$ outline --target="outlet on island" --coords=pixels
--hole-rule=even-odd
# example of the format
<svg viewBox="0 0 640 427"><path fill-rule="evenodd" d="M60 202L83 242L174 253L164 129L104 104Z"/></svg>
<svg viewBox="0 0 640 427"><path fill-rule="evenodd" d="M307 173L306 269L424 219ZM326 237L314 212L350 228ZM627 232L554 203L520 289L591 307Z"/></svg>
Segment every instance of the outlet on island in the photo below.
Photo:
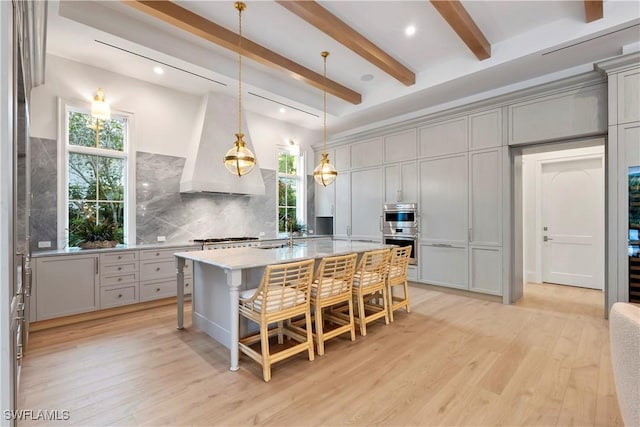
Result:
<svg viewBox="0 0 640 427"><path fill-rule="evenodd" d="M157 236L157 241L160 242L164 242L166 241L166 237L164 236Z"/></svg>
<svg viewBox="0 0 640 427"><path fill-rule="evenodd" d="M51 241L38 241L38 248L51 248Z"/></svg>

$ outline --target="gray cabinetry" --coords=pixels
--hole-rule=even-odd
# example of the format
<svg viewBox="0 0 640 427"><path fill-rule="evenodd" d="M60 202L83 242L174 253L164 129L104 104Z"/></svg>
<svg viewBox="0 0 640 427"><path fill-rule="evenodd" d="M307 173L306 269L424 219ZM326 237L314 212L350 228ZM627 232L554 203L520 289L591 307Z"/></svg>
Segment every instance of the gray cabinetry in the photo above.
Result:
<svg viewBox="0 0 640 427"><path fill-rule="evenodd" d="M455 119L439 122L425 126L419 129L419 155L422 157L430 157L465 152L468 150L468 142L467 117L461 117Z"/></svg>
<svg viewBox="0 0 640 427"><path fill-rule="evenodd" d="M382 176L381 167L366 169L351 172L351 238L357 240L368 240L381 241L382 237L381 221L382 209Z"/></svg>
<svg viewBox="0 0 640 427"><path fill-rule="evenodd" d="M417 164L414 160L410 162L389 165L384 167L384 202L412 202L414 203L418 201L418 181Z"/></svg>
<svg viewBox="0 0 640 427"><path fill-rule="evenodd" d="M35 281L36 295L36 310L37 320L42 320L93 311L100 308L99 281L99 257L96 253L89 255L79 255L46 257L36 259L36 277Z"/></svg>
<svg viewBox="0 0 640 427"><path fill-rule="evenodd" d="M140 302L176 296L176 266L174 253L180 250L176 248L166 249L144 250L140 251ZM191 293L192 262L188 259L185 263L184 275L185 273L185 293Z"/></svg>
<svg viewBox="0 0 640 427"><path fill-rule="evenodd" d="M339 173L334 184L335 186L335 196L334 237L340 239L344 239L349 237L351 233L351 176L349 172L339 172Z"/></svg>
<svg viewBox="0 0 640 427"><path fill-rule="evenodd" d="M100 308L104 309L122 305L131 304L139 302L139 270L138 251L124 251L100 254Z"/></svg>

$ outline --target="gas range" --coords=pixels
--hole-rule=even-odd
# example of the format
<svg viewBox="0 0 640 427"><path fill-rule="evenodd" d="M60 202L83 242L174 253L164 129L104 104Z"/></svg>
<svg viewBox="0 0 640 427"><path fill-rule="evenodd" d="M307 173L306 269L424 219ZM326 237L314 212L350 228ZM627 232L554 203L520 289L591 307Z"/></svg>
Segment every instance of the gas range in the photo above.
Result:
<svg viewBox="0 0 640 427"><path fill-rule="evenodd" d="M227 237L223 238L216 238L194 239L193 242L202 244L202 250L219 249L231 248L244 247L249 247L258 246L259 242L257 237Z"/></svg>

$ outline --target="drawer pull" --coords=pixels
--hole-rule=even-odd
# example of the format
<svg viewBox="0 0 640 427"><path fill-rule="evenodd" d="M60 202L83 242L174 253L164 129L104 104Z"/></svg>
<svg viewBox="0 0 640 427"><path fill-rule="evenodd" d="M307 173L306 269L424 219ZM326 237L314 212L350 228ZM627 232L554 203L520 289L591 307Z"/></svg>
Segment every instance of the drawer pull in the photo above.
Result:
<svg viewBox="0 0 640 427"><path fill-rule="evenodd" d="M121 271L122 269L122 267L118 267L118 271Z"/></svg>
<svg viewBox="0 0 640 427"><path fill-rule="evenodd" d="M120 255L119 254L118 259L122 259L122 256Z"/></svg>
<svg viewBox="0 0 640 427"><path fill-rule="evenodd" d="M157 251L156 256L159 256L161 254L158 252Z"/></svg>
<svg viewBox="0 0 640 427"><path fill-rule="evenodd" d="M161 269L162 268L158 267L157 266L156 271L160 271Z"/></svg>
<svg viewBox="0 0 640 427"><path fill-rule="evenodd" d="M121 276L119 279L118 277L118 282L122 281L122 280Z"/></svg>
<svg viewBox="0 0 640 427"><path fill-rule="evenodd" d="M123 294L117 294L119 295L116 297L121 298L123 297Z"/></svg>
<svg viewBox="0 0 640 427"><path fill-rule="evenodd" d="M156 292L160 292L160 288L156 288Z"/></svg>
<svg viewBox="0 0 640 427"><path fill-rule="evenodd" d="M191 285L189 283L185 283L185 287L189 287Z"/></svg>

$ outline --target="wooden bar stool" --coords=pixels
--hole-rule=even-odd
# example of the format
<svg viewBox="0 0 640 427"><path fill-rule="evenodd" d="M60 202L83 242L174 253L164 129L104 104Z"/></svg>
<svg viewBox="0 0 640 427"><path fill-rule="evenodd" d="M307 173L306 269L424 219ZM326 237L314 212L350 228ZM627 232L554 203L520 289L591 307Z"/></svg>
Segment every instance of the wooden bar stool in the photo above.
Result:
<svg viewBox="0 0 640 427"><path fill-rule="evenodd" d="M409 314L410 312L410 305L407 276L410 256L411 252L411 246L392 248L390 252L389 267L387 277L388 305L389 318L392 323L394 320L393 312L404 307ZM394 294L393 289L396 286L403 286L403 297Z"/></svg>
<svg viewBox="0 0 640 427"><path fill-rule="evenodd" d="M324 343L328 340L345 333L350 332L351 340L355 341L355 329L352 296L352 286L356 263L357 253L347 255L323 258L320 263L316 272L314 280L311 286L311 304L315 325L314 335L318 355L324 355ZM346 302L348 313L334 312L330 308L345 305ZM325 320L340 326L326 331L324 326Z"/></svg>
<svg viewBox="0 0 640 427"><path fill-rule="evenodd" d="M290 263L266 266L259 288L241 291L239 305L240 315L258 324L260 328L259 334L239 339L239 350L262 365L264 382L271 381L271 364L308 350L309 361L314 361L314 352L312 335L309 294L309 290L313 277L314 260L309 260ZM281 345L285 335L299 343L272 354L269 348L269 336L278 335L278 341ZM293 325L290 320L303 315L306 325L306 329ZM261 353L249 346L261 342ZM269 324L278 324L275 328L269 330Z"/></svg>
<svg viewBox="0 0 640 427"><path fill-rule="evenodd" d="M366 324L384 317L385 324L389 323L387 290L386 281L386 276L388 268L389 249L382 249L366 252L362 255L354 276L352 294L357 306L357 311L356 316L362 337L366 335Z"/></svg>

